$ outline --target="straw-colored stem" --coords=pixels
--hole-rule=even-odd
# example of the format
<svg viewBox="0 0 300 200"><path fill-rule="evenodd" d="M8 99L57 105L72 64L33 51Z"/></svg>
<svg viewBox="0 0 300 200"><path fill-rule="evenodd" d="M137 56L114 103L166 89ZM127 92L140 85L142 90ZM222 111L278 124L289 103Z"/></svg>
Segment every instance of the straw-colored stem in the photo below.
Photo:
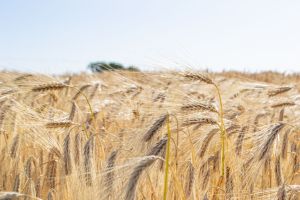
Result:
<svg viewBox="0 0 300 200"><path fill-rule="evenodd" d="M69 86L72 88L78 91L78 93L80 93L85 99L89 107L90 113L91 113L92 121L94 121L95 117L94 118L94 113L91 105L86 95L80 90L73 86Z"/></svg>
<svg viewBox="0 0 300 200"><path fill-rule="evenodd" d="M164 185L164 189L163 200L166 200L167 198L168 186L168 182L169 166L170 150L171 131L170 128L170 119L168 114L167 119L167 137L168 135L166 150L166 156L165 156L166 158L165 163L166 161L165 168Z"/></svg>
<svg viewBox="0 0 300 200"><path fill-rule="evenodd" d="M219 108L220 108L219 112L219 116L221 132L220 138L221 142L221 175L224 176L225 170L225 143L226 131L224 123L223 114L223 106L221 94L219 89L217 85L215 83L214 85L216 89L218 94L219 104Z"/></svg>

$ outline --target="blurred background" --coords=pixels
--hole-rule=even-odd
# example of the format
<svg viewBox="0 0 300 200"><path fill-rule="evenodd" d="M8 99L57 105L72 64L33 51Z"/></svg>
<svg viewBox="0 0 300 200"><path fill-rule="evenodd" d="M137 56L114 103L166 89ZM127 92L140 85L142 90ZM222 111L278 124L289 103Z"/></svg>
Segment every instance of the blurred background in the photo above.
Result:
<svg viewBox="0 0 300 200"><path fill-rule="evenodd" d="M0 69L57 74L68 72L76 72L87 71L91 63L104 62L115 62L127 67L135 66L142 70L181 69L190 68L218 71L223 70L235 70L251 72L257 72L263 70L270 70L284 72L300 72L300 1L292 0L287 1L273 0L254 0L250 1L226 0L199 1L194 0L186 1L164 0L141 1L133 0L121 1L113 0L107 1L59 0L43 1L29 0L25 1L12 0L8 1L0 1Z"/></svg>

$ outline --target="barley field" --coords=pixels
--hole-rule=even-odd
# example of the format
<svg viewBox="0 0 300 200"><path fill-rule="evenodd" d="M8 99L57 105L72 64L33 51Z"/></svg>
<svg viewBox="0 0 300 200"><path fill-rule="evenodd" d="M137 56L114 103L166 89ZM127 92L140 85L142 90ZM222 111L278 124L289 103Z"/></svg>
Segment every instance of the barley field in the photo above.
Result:
<svg viewBox="0 0 300 200"><path fill-rule="evenodd" d="M249 74L233 72L214 73L202 72L144 72L108 71L103 73L51 76L36 74L24 74L12 72L0 72L0 200L9 199L36 199L59 200L76 199L131 200L143 199L159 200L163 199L178 200L190 199L199 200L247 199L252 200L275 199L282 200L300 198L300 76L268 72L257 74Z"/></svg>

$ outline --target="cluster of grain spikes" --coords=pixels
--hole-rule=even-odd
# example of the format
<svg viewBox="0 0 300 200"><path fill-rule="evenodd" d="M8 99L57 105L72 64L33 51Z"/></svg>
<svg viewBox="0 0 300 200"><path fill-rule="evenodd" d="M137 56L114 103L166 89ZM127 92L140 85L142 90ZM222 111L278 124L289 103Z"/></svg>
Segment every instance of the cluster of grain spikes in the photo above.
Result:
<svg viewBox="0 0 300 200"><path fill-rule="evenodd" d="M134 200L135 198L136 187L138 182L139 177L140 177L142 172L154 162L154 161L158 158L154 156L157 156L165 146L167 144L168 138L166 137L164 137L153 147L152 148L146 156L134 169L129 179L125 197L126 200Z"/></svg>
<svg viewBox="0 0 300 200"><path fill-rule="evenodd" d="M250 84L240 79L231 79L215 75L213 79L200 73L187 73L185 77L191 80L173 78L179 73L153 73L116 76L117 71L98 74L71 76L74 89L70 82L62 82L66 87L59 87L59 81L52 84L48 77L15 75L4 80L13 80L7 85L0 85L0 123L1 127L0 142L0 199L108 199L112 200L117 199L184 199L188 200L199 199L211 200L232 199L278 199L282 200L299 198L300 190L299 182L300 156L298 115L300 111L299 106L300 99L295 87L291 89L269 85L258 89L251 89L257 82ZM139 93L127 90L132 84L141 86L144 90ZM107 83L97 91L96 80ZM96 112L90 112L88 103L83 95L85 95ZM36 81L50 83L37 86ZM25 90L29 84L31 90ZM131 114L136 110L138 114Z"/></svg>
<svg viewBox="0 0 300 200"><path fill-rule="evenodd" d="M221 178L219 179L223 179L225 172L225 145L226 135L227 135L225 126L224 121L223 105L222 98L219 87L218 86L212 79L205 75L200 73L193 73L190 72L183 74L183 76L191 80L196 81L200 81L213 86L216 90L218 95L219 105L219 112L218 110L219 120L220 137L221 145ZM214 111L217 111L210 106L199 106L203 108L203 109L210 110ZM212 120L208 119L200 121L203 123L203 121L211 124L215 124L216 123Z"/></svg>

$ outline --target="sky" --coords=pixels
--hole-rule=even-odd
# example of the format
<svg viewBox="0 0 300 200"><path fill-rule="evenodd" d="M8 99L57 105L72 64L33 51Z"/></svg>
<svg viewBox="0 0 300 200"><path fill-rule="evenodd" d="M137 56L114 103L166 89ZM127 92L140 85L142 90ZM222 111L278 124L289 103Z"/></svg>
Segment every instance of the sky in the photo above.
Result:
<svg viewBox="0 0 300 200"><path fill-rule="evenodd" d="M253 0L249 1L241 0L189 0L185 1L167 0L151 0L146 1L136 0L111 0L107 1L97 0L53 0L49 1L27 0L0 0L0 69L23 71L27 72L50 73L78 72L87 70L87 65L94 61L118 62L127 65L134 65L144 70L175 69L191 68L217 70L236 70L247 71L274 70L284 72L300 72L300 0Z"/></svg>

